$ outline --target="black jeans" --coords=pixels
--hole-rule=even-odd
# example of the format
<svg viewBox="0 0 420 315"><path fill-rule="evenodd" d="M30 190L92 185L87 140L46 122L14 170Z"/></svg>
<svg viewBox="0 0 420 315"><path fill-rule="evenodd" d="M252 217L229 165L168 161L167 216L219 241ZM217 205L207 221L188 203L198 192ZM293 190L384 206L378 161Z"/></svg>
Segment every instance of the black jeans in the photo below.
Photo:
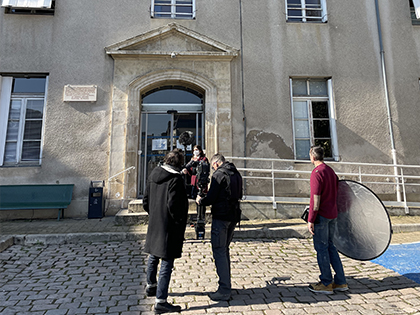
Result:
<svg viewBox="0 0 420 315"><path fill-rule="evenodd" d="M231 294L231 278L230 255L229 247L233 237L236 222L224 221L216 219L212 219L211 237L211 241L212 249L216 267L216 271L219 278L219 286L218 291L222 294Z"/></svg>

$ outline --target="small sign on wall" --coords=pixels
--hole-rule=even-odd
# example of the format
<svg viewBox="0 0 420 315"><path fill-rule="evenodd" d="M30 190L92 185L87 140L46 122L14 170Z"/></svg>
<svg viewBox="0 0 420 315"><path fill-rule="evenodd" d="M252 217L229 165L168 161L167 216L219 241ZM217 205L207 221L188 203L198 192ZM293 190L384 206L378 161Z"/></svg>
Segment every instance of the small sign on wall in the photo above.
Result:
<svg viewBox="0 0 420 315"><path fill-rule="evenodd" d="M93 102L97 101L97 86L95 85L65 85L64 88L64 102Z"/></svg>

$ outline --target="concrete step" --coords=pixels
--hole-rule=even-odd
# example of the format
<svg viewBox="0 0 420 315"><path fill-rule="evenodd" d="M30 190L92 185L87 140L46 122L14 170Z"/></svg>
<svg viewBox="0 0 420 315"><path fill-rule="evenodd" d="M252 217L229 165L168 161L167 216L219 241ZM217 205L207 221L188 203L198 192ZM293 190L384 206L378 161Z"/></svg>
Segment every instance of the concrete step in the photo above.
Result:
<svg viewBox="0 0 420 315"><path fill-rule="evenodd" d="M132 213L145 213L144 209L143 208L143 200L141 199L135 199L131 201L130 201L128 205L128 209L127 210ZM189 199L189 212L196 212L196 209L197 205L195 201L191 199Z"/></svg>
<svg viewBox="0 0 420 315"><path fill-rule="evenodd" d="M121 226L131 226L143 224L148 224L148 215L145 211L141 212L131 212L130 209L121 209L115 216L115 224ZM191 224L196 221L197 210L195 208L194 210L190 208L188 212L189 216L188 219L188 223ZM211 215L210 209L206 209L206 222L210 222L211 218L210 213Z"/></svg>

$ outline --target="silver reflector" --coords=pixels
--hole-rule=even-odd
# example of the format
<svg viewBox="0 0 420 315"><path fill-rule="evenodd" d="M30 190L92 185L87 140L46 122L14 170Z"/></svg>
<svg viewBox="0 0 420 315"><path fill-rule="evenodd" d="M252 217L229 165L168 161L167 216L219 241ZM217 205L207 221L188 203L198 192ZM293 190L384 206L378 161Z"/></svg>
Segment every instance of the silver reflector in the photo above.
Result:
<svg viewBox="0 0 420 315"><path fill-rule="evenodd" d="M338 251L344 255L350 258L363 261L375 259L384 253L390 244L392 232L391 222L389 216L385 207L379 198L367 187L357 182L348 180L340 180L339 184L337 200L338 210L337 226L334 238L334 243Z"/></svg>

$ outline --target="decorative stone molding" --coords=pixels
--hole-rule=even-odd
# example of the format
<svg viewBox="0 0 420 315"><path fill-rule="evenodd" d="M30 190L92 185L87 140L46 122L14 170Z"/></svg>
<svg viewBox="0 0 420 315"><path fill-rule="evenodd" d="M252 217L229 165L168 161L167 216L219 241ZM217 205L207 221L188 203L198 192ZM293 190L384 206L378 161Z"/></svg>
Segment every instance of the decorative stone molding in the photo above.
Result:
<svg viewBox="0 0 420 315"><path fill-rule="evenodd" d="M226 45L174 23L172 23L160 28L110 46L105 49L107 54L114 58L114 74L110 139L109 175L111 176L131 166L136 166L136 172L125 173L109 186L111 199L110 205L115 204L115 209L110 212L119 211L119 204L124 204L121 199L137 198L138 178L138 172L143 171L138 169L141 107L141 95L154 88L165 85L176 84L190 87L204 94L205 134L207 155L211 157L216 151L228 155L232 154L231 99L231 59L238 55L238 51Z"/></svg>

